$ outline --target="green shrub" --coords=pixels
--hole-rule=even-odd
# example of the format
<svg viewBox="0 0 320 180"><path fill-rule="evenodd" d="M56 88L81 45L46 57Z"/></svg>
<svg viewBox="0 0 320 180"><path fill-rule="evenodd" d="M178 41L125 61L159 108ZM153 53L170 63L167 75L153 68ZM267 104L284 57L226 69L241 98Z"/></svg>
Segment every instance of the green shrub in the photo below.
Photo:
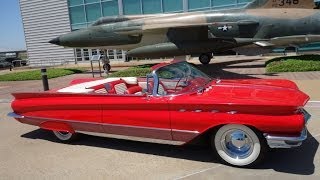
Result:
<svg viewBox="0 0 320 180"><path fill-rule="evenodd" d="M121 71L120 71L113 73L107 77L144 77L148 74L150 74L152 70L150 69L152 68L140 68L134 67L136 68L131 68Z"/></svg>
<svg viewBox="0 0 320 180"><path fill-rule="evenodd" d="M297 72L316 71L320 71L320 55L301 55L303 56L283 57L277 58L270 60L266 63L266 71L270 73L281 72Z"/></svg>

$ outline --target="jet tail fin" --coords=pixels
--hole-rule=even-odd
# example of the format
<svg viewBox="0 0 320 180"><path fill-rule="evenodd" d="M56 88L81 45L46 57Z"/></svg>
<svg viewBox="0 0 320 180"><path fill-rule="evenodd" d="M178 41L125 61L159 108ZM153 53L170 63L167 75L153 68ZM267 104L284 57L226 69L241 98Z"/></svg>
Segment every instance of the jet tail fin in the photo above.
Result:
<svg viewBox="0 0 320 180"><path fill-rule="evenodd" d="M250 3L245 7L248 9L252 9L269 8L292 8L311 9L315 9L316 7L314 0L254 0L254 1Z"/></svg>

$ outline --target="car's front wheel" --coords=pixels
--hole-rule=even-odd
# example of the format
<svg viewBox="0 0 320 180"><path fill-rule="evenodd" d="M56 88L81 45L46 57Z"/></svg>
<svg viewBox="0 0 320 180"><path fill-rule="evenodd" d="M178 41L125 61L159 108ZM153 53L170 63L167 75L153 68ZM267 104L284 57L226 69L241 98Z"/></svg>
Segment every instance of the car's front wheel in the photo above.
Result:
<svg viewBox="0 0 320 180"><path fill-rule="evenodd" d="M235 166L242 167L252 166L260 162L263 158L265 154L266 145L265 141L261 138L259 134L247 126L234 124L230 124L221 127L216 133L212 136L211 141L212 146L218 155L222 160L228 164Z"/></svg>
<svg viewBox="0 0 320 180"><path fill-rule="evenodd" d="M77 134L75 133L66 132L58 131L53 131L53 133L57 139L63 142L70 142L76 139L77 138Z"/></svg>

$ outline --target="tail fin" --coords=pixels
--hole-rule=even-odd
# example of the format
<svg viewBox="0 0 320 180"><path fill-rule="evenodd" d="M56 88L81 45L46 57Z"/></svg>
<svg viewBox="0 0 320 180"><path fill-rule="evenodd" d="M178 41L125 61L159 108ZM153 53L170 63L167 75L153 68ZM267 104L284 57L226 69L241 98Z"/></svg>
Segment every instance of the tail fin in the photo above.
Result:
<svg viewBox="0 0 320 180"><path fill-rule="evenodd" d="M258 8L256 9L263 8L295 8L310 9L314 9L316 8L315 1L313 0L254 0L254 1L250 3L245 7L249 9L253 9Z"/></svg>

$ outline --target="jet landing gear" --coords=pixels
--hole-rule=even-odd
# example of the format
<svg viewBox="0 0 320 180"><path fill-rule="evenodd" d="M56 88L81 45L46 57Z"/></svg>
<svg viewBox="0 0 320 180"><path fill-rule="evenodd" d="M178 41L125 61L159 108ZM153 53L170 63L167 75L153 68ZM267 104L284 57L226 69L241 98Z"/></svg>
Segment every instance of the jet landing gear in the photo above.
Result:
<svg viewBox="0 0 320 180"><path fill-rule="evenodd" d="M205 65L209 64L212 58L213 58L212 54L208 53L204 54L201 54L199 57L200 62L204 65Z"/></svg>

